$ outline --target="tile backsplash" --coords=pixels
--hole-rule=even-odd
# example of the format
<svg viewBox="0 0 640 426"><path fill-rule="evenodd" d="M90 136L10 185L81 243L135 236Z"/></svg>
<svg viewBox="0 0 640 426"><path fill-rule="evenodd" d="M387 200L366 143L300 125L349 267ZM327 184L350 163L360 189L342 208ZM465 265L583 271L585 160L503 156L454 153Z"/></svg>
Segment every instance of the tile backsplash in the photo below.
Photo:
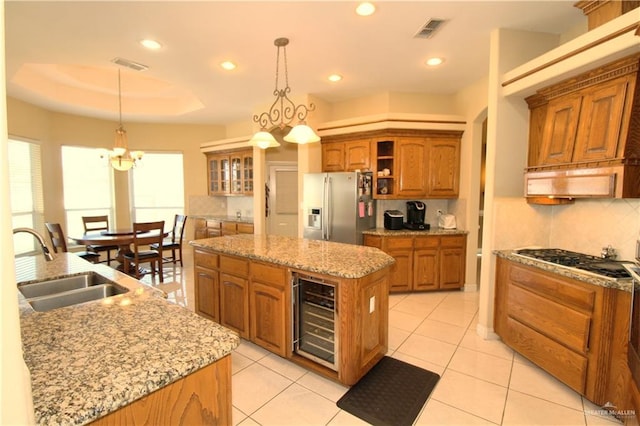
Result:
<svg viewBox="0 0 640 426"><path fill-rule="evenodd" d="M635 256L635 242L640 236L640 200L632 199L576 200L573 204L554 206L529 205L524 198L500 198L495 200L494 206L495 228L494 249L510 249L527 246L555 247L599 256L602 247L610 245L618 252L618 260L632 260Z"/></svg>

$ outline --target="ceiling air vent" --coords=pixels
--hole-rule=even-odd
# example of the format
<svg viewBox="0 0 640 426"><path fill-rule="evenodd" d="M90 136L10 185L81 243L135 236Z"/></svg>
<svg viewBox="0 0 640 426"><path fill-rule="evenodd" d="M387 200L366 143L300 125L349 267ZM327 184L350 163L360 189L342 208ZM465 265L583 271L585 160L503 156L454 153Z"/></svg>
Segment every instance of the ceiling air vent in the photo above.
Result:
<svg viewBox="0 0 640 426"><path fill-rule="evenodd" d="M439 29L446 20L442 19L432 18L427 21L419 30L414 37L417 38L422 38L427 39L432 37L435 32Z"/></svg>
<svg viewBox="0 0 640 426"><path fill-rule="evenodd" d="M149 67L143 64L138 63L133 61L117 57L113 59L112 58L112 62L119 65L138 71L144 71L148 69Z"/></svg>

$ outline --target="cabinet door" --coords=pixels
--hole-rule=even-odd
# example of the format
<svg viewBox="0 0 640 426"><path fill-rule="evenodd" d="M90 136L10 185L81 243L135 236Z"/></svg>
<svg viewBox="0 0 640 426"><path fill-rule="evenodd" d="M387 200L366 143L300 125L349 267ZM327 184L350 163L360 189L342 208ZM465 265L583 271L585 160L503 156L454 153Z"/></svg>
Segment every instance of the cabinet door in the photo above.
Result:
<svg viewBox="0 0 640 426"><path fill-rule="evenodd" d="M582 95L574 95L576 96L558 98L549 102L543 137L540 164L545 165L569 163L572 159L582 99Z"/></svg>
<svg viewBox="0 0 640 426"><path fill-rule="evenodd" d="M208 189L209 195L215 195L224 194L224 186L222 183L222 159L220 156L211 155L207 156L208 164Z"/></svg>
<svg viewBox="0 0 640 426"><path fill-rule="evenodd" d="M197 313L210 319L216 322L220 322L219 299L218 300L219 288L218 272L207 268L195 266L195 289L196 311Z"/></svg>
<svg viewBox="0 0 640 426"><path fill-rule="evenodd" d="M230 274L220 273L220 324L233 330L239 333L242 338L249 339L249 305L248 284L247 280Z"/></svg>
<svg viewBox="0 0 640 426"><path fill-rule="evenodd" d="M460 145L460 140L455 140L446 139L442 140L429 140L428 165L428 187L427 196L437 198L450 198L457 197L459 192Z"/></svg>
<svg viewBox="0 0 640 426"><path fill-rule="evenodd" d="M322 169L324 172L328 172L345 171L345 163L344 142L333 142L329 143L322 144Z"/></svg>
<svg viewBox="0 0 640 426"><path fill-rule="evenodd" d="M611 159L616 157L619 138L620 138L623 110L628 83L627 77L614 80L608 84L585 90L582 105L582 109L573 162L581 161Z"/></svg>
<svg viewBox="0 0 640 426"><path fill-rule="evenodd" d="M438 249L417 249L414 253L414 272L413 290L434 290L438 289Z"/></svg>
<svg viewBox="0 0 640 426"><path fill-rule="evenodd" d="M226 194L230 193L230 187L231 173L230 160L228 156L220 157L219 163L220 165L220 189L219 193Z"/></svg>
<svg viewBox="0 0 640 426"><path fill-rule="evenodd" d="M412 286L413 254L413 250L394 250L387 253L394 258L396 262L391 266L389 279L390 283L390 292L398 292L411 290Z"/></svg>
<svg viewBox="0 0 640 426"><path fill-rule="evenodd" d="M230 177L230 193L235 194L241 194L243 189L242 180L242 156L239 154L234 154L229 157Z"/></svg>
<svg viewBox="0 0 640 426"><path fill-rule="evenodd" d="M407 198L405 197L417 198L426 196L427 192L427 147L424 138L399 138L396 143L395 154L395 162L396 172L400 174L397 180L397 193L395 198Z"/></svg>
<svg viewBox="0 0 640 426"><path fill-rule="evenodd" d="M251 285L250 297L251 327L250 337L253 342L283 357L287 355L286 335L287 327L286 316L287 308L285 298L285 294L284 289L264 283L253 281Z"/></svg>
<svg viewBox="0 0 640 426"><path fill-rule="evenodd" d="M242 167L243 171L243 177L242 181L243 187L242 191L244 195L252 195L254 186L253 185L253 160L252 153L245 153L242 158L243 163Z"/></svg>
<svg viewBox="0 0 640 426"><path fill-rule="evenodd" d="M460 288L464 285L465 275L465 248L442 248L439 253L439 287L442 289L451 289Z"/></svg>
<svg viewBox="0 0 640 426"><path fill-rule="evenodd" d="M371 143L369 139L359 140L346 142L344 145L345 159L345 171L353 171L357 169L364 171L371 168L370 154L371 148Z"/></svg>

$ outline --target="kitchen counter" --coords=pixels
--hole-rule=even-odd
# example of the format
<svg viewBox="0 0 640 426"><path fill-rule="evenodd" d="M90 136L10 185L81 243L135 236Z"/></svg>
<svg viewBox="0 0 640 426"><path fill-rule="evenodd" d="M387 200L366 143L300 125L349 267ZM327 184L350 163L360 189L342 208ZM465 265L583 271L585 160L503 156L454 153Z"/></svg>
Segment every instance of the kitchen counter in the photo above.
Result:
<svg viewBox="0 0 640 426"><path fill-rule="evenodd" d="M35 415L38 424L79 425L93 421L190 374L230 354L240 342L237 334L182 307L166 301L164 293L104 265L91 264L70 253L61 253L51 262L45 262L42 256L16 258L16 277L19 284L89 271L94 271L130 289L128 293L101 300L44 312L35 312L19 293L22 339L25 362L30 371Z"/></svg>
<svg viewBox="0 0 640 426"><path fill-rule="evenodd" d="M384 228L377 228L363 231L363 234L367 235L388 236L405 236L426 235L424 236L433 235L464 235L468 234L468 231L457 229L446 229L434 227L428 230L413 230L407 229L395 230L391 230Z"/></svg>
<svg viewBox="0 0 640 426"><path fill-rule="evenodd" d="M380 250L370 247L332 242L271 235L238 234L220 237L190 241L189 244L199 249L239 256L276 264L300 270L345 278L360 278L382 269L394 263L394 259Z"/></svg>
<svg viewBox="0 0 640 426"><path fill-rule="evenodd" d="M578 269L549 263L538 260L517 255L513 250L497 250L492 252L499 257L521 264L531 266L566 277L607 288L611 288L631 292L633 287L631 280L617 280L609 278L596 276L588 273L582 272Z"/></svg>
<svg viewBox="0 0 640 426"><path fill-rule="evenodd" d="M188 217L194 219L213 220L243 223L247 223L254 224L254 217L242 217L238 218L237 216L217 215L192 215Z"/></svg>

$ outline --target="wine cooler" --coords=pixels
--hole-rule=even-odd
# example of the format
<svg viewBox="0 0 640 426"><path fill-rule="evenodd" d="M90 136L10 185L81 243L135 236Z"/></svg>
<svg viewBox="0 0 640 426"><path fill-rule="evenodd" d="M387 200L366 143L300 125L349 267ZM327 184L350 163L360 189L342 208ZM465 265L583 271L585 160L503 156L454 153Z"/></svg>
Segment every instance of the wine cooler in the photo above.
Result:
<svg viewBox="0 0 640 426"><path fill-rule="evenodd" d="M293 310L294 326L293 351L297 354L337 371L338 342L336 328L338 323L337 300L337 289L335 284L320 278L310 276L300 273L293 273Z"/></svg>

